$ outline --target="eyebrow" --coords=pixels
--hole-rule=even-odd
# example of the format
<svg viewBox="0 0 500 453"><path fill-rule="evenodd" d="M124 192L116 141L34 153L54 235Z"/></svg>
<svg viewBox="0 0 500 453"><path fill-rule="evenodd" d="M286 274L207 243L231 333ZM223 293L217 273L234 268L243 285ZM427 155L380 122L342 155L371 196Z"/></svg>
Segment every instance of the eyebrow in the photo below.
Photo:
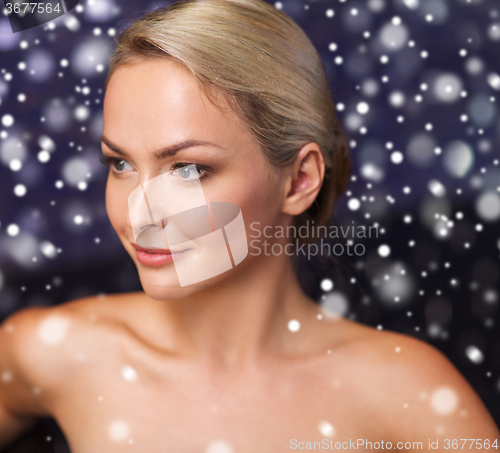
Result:
<svg viewBox="0 0 500 453"><path fill-rule="evenodd" d="M172 157L178 152L184 149L193 147L202 146L211 146L225 150L226 148L211 142L206 141L192 140L187 140L162 148L152 153L156 160L160 160ZM100 140L109 148L113 151L125 157L130 155L125 151L112 142L106 137L103 135L101 135Z"/></svg>

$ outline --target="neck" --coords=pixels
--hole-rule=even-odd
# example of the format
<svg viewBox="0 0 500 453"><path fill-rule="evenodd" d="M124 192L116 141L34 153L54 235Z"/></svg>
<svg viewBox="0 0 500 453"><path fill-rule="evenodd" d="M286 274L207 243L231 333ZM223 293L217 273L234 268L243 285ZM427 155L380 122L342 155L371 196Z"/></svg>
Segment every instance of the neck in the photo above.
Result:
<svg viewBox="0 0 500 453"><path fill-rule="evenodd" d="M182 353L195 355L209 361L213 366L229 368L248 368L267 355L293 354L299 348L305 333L317 321L318 307L302 291L298 283L289 257L283 254L276 256L259 256L221 282L186 298L174 301L159 301L148 299L167 316L160 316L172 335L169 342L175 344L174 349ZM301 328L296 332L288 328L290 320L298 320Z"/></svg>

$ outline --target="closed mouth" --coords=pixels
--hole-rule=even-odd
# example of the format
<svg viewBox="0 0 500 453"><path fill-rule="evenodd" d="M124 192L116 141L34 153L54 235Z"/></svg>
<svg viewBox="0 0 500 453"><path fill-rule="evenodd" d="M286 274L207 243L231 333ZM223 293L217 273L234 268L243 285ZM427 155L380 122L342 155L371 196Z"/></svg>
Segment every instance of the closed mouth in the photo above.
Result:
<svg viewBox="0 0 500 453"><path fill-rule="evenodd" d="M152 254L158 253L162 255L170 255L173 253L169 250L171 249L166 249L148 248L140 247L136 244L132 243L132 247L133 247L140 252L144 252Z"/></svg>
<svg viewBox="0 0 500 453"><path fill-rule="evenodd" d="M138 251L147 252L145 253L152 254L171 254L171 253L170 249L150 248L145 248L141 247L134 243L130 244Z"/></svg>

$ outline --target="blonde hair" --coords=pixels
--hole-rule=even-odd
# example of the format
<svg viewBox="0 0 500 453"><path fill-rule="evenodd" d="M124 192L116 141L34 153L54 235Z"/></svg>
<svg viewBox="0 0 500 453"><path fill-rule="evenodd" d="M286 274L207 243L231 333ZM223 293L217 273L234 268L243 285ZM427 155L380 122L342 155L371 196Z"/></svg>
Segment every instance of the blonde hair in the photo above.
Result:
<svg viewBox="0 0 500 453"><path fill-rule="evenodd" d="M222 93L234 111L247 125L270 162L280 168L293 162L302 147L311 142L317 143L322 151L326 167L325 178L315 203L295 220L298 226L308 220L314 220L321 224L326 223L330 217L336 202L345 189L350 175L350 161L346 142L336 118L328 81L320 56L301 28L286 14L261 0L183 0L149 12L136 20L117 37L117 46L111 59L106 86L116 69L142 58L168 57L179 63L190 71L210 100L214 102L210 94L212 90Z"/></svg>

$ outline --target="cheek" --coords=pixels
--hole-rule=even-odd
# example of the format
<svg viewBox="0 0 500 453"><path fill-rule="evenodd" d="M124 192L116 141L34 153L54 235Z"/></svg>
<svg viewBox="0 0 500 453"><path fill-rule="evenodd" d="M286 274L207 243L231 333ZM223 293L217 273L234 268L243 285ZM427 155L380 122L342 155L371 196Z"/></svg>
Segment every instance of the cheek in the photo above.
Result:
<svg viewBox="0 0 500 453"><path fill-rule="evenodd" d="M264 224L275 224L281 212L281 187L274 182L270 174L265 171L265 168L258 171L252 171L225 181L224 187L220 188L216 193L206 194L208 199L215 201L227 201L237 204L241 209L245 223L248 225L252 222L258 221Z"/></svg>

